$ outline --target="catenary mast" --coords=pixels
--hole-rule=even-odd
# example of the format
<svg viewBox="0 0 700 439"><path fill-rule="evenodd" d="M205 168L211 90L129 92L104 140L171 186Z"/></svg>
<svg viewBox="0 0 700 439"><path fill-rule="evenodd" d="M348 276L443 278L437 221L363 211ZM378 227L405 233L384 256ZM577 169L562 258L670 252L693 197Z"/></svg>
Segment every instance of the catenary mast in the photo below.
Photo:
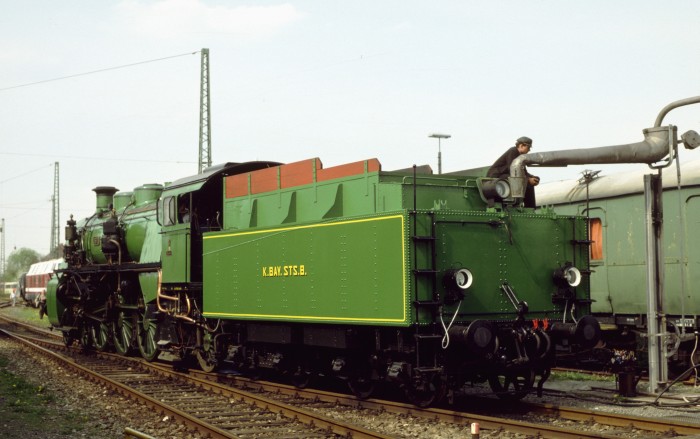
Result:
<svg viewBox="0 0 700 439"><path fill-rule="evenodd" d="M210 167L212 163L211 152L211 145L210 106L210 96L209 92L210 88L209 77L209 49L204 47L201 51L201 69L200 92L200 113L199 136L199 156L198 173L201 173L205 168Z"/></svg>
<svg viewBox="0 0 700 439"><path fill-rule="evenodd" d="M51 200L52 202L51 238L49 253L52 257L57 258L58 256L58 249L60 237L59 238L60 222L60 215L59 182L59 162L54 162L54 177L53 192Z"/></svg>
<svg viewBox="0 0 700 439"><path fill-rule="evenodd" d="M6 261L5 258L5 220L3 217L0 221L0 277L4 276L5 274Z"/></svg>

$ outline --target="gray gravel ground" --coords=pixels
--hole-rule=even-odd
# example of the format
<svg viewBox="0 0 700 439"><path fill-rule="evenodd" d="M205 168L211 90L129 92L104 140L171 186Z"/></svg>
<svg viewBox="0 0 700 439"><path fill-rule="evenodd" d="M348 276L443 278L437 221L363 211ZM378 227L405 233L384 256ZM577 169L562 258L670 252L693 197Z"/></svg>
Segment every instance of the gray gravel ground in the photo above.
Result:
<svg viewBox="0 0 700 439"><path fill-rule="evenodd" d="M7 370L37 385L43 385L61 400L53 407L51 416L60 416L68 412L79 413L87 420L83 428L69 433L52 431L50 419L44 423L46 431L30 433L22 430L21 426L4 424L0 419L0 438L44 438L51 439L88 437L97 439L122 438L125 427L130 427L160 439L199 438L172 421L120 396L114 395L102 387L83 380L72 373L56 367L54 363L37 356L7 340L0 338L0 353L11 360ZM662 406L651 404L656 397L643 395L633 398L620 398L611 391L601 397L600 387L614 390L615 382L587 381L564 381L552 380L545 385L545 389L562 392L556 394L548 392L541 399L531 394L526 400L623 413L639 416L667 418L700 423L700 403L694 404L694 400L700 397L700 390L687 386L674 386L667 394L674 399L662 398ZM347 419L348 414L342 410L334 415L332 409L327 415L336 416L398 437L413 438L470 438L469 427L429 422L410 417L367 413L352 419ZM482 431L481 439L500 437L517 438L522 436ZM690 402L684 407L668 407L669 404L685 404L683 398ZM642 382L638 387L639 392L646 390Z"/></svg>
<svg viewBox="0 0 700 439"><path fill-rule="evenodd" d="M659 398L658 394L650 394L647 382L640 382L636 389L637 395L633 397L620 397L616 389L615 383L610 381L559 381L555 380L547 382L545 389L565 393L563 396L549 393L542 398L543 402L547 402L596 410L653 418L681 419L685 422L700 423L700 387L678 383L673 385ZM609 392L601 392L605 388ZM538 398L529 397L534 401Z"/></svg>
<svg viewBox="0 0 700 439"><path fill-rule="evenodd" d="M52 362L44 358L34 355L29 351L4 338L0 338L0 353L11 361L6 370L35 385L45 387L45 391L50 392L57 397L57 402L49 408L49 412L39 431L31 431L20 425L9 424L0 419L0 438L26 438L49 439L77 438L108 439L123 438L125 428L129 427L161 439L199 438L171 420L123 397L113 394L106 389L93 383L85 381L73 373L58 367ZM58 431L51 420L69 413L79 414L81 418L86 420L82 428L71 432Z"/></svg>

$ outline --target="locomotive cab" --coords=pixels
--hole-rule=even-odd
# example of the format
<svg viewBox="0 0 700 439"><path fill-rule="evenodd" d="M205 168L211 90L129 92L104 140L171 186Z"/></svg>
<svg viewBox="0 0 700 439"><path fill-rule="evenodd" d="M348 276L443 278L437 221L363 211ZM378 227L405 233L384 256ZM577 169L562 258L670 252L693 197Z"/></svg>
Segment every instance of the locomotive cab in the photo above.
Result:
<svg viewBox="0 0 700 439"><path fill-rule="evenodd" d="M210 167L200 174L178 180L166 186L158 205L158 220L161 225L161 271L159 275L157 294L152 308L154 315L160 315L160 330L156 337L160 349L166 350L177 358L184 358L192 346L185 346L178 337L174 328L176 323L196 326L203 305L202 288L203 271L202 266L202 235L207 232L221 230L224 193L222 181L225 176L278 165L273 162L253 162L244 164L227 163Z"/></svg>
<svg viewBox="0 0 700 439"><path fill-rule="evenodd" d="M211 167L200 174L178 180L166 186L159 203L159 212L158 219L162 227L162 287L164 291L184 289L189 290L201 290L202 274L202 234L206 232L220 230L222 226L223 198L223 189L222 180L224 176L277 165L273 162L253 162L243 164L227 163Z"/></svg>

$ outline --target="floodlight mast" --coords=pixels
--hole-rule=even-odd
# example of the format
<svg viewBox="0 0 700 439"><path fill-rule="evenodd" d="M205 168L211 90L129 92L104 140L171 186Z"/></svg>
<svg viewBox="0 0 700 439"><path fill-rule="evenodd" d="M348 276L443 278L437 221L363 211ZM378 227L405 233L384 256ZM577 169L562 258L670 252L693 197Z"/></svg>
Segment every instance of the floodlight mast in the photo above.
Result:
<svg viewBox="0 0 700 439"><path fill-rule="evenodd" d="M447 139L451 138L451 135L447 134L432 133L427 137L432 138L437 138L438 140L438 174L442 174L441 159L441 139Z"/></svg>

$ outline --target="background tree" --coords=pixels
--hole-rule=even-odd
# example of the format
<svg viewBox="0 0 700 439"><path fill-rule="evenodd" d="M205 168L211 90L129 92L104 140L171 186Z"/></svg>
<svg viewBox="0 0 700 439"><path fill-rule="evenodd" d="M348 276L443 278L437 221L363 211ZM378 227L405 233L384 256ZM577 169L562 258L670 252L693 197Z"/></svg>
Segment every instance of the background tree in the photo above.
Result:
<svg viewBox="0 0 700 439"><path fill-rule="evenodd" d="M2 277L2 281L9 282L17 281L20 275L28 270L31 265L40 261L40 254L34 250L27 248L21 248L12 252L8 257L6 261L6 269Z"/></svg>

